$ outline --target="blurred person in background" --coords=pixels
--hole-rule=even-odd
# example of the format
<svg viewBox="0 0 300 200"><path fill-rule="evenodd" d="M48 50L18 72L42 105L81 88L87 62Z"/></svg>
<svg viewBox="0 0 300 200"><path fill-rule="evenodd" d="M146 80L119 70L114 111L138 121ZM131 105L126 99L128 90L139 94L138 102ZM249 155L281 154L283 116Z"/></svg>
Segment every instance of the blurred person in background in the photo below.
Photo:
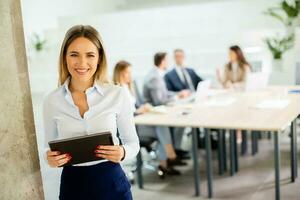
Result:
<svg viewBox="0 0 300 200"><path fill-rule="evenodd" d="M168 127L139 126L137 126L138 133L140 137L144 136L157 138L159 142L158 149L157 148L158 156L160 163L158 169L160 176L169 175L179 175L180 171L176 170L173 166L180 165L185 165L185 163L178 160L172 144L171 135ZM136 98L136 94L132 78L132 67L130 63L121 59L115 66L113 74L113 80L115 84L119 84L123 87L125 87L128 93L131 97L131 102L136 108L135 114L137 115L149 112L152 106L148 103L144 104L138 101L138 98Z"/></svg>
<svg viewBox="0 0 300 200"><path fill-rule="evenodd" d="M218 80L224 88L233 88L240 89L244 87L247 75L247 74L251 72L251 68L244 55L240 47L236 45L229 47L229 61L225 66L225 67L222 73L221 69L217 68L216 75Z"/></svg>
<svg viewBox="0 0 300 200"><path fill-rule="evenodd" d="M239 46L235 45L229 48L229 61L225 66L224 72L223 72L218 68L216 72L216 75L218 80L225 89L236 89L240 90L244 88L247 75L247 74L251 73L251 68L245 57L243 52ZM238 143L241 143L242 139L241 132L241 130L237 130L237 139Z"/></svg>
<svg viewBox="0 0 300 200"><path fill-rule="evenodd" d="M164 78L167 86L168 90L172 91L177 92L184 90L190 90L191 92L195 92L197 88L198 83L203 80L200 76L197 75L195 71L191 68L187 67L184 62L185 60L185 54L183 50L181 49L175 49L174 51L174 55L175 65L173 69L167 73L166 74Z"/></svg>

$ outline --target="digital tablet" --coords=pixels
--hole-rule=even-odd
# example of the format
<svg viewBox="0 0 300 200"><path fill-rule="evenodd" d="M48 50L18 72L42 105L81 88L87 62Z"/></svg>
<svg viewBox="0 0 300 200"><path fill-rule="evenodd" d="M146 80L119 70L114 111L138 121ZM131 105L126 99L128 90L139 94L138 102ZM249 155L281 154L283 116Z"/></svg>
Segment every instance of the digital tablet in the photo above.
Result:
<svg viewBox="0 0 300 200"><path fill-rule="evenodd" d="M112 137L110 132L101 132L103 133L98 133L82 136L75 137L71 138L52 141L48 143L50 147L51 151L58 151L62 154L68 153L70 154L72 158L69 162L62 166L68 166L76 164L84 163L94 161L101 160L104 158L96 157L95 155L95 151L98 145L113 145Z"/></svg>

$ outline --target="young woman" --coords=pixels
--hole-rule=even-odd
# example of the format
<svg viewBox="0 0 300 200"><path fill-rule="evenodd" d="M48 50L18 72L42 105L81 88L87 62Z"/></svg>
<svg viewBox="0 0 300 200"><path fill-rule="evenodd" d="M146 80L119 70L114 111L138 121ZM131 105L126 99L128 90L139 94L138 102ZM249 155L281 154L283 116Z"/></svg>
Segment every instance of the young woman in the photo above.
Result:
<svg viewBox="0 0 300 200"><path fill-rule="evenodd" d="M178 159L175 151L172 144L171 134L168 127L156 127L142 126L138 126L137 129L142 131L139 131L140 135L145 136L149 136L158 138L159 143L158 152L158 157L160 161L159 170L158 174L164 176L165 174L170 175L178 175L181 173L172 167L175 165L185 165L185 163ZM124 87L130 95L132 104L136 106L137 110L136 110L135 114L142 114L148 112L152 105L146 104L140 104L136 99L135 90L133 87L131 75L132 73L132 69L131 64L126 61L121 60L115 66L113 76L113 80L115 83Z"/></svg>
<svg viewBox="0 0 300 200"><path fill-rule="evenodd" d="M223 77L219 69L217 69L217 78L224 88L243 89L246 80L247 74L251 72L251 68L244 55L240 47L236 45L229 47L229 60L228 64L225 65L225 69L223 75ZM242 142L242 132L241 130L237 130L237 142L240 143Z"/></svg>
<svg viewBox="0 0 300 200"><path fill-rule="evenodd" d="M220 71L220 69L217 69L217 78L224 88L242 88L244 85L246 78L247 74L251 72L251 68L247 61L246 60L244 55L240 47L235 45L236 46L231 46L229 49L229 62L230 63L226 64L225 69L223 75Z"/></svg>
<svg viewBox="0 0 300 200"><path fill-rule="evenodd" d="M132 104L139 108L135 111L135 114L141 114L149 111L152 106L149 104L137 105L139 104L136 99L135 91L132 80L132 71L131 64L126 61L122 60L115 65L113 75L113 82L117 85L121 85L121 86L126 88L126 90L131 98L131 100Z"/></svg>
<svg viewBox="0 0 300 200"><path fill-rule="evenodd" d="M46 143L53 140L68 138L107 131L112 133L114 146L98 146L95 150L95 155L104 159L104 160L64 167L61 176L60 191L59 200L77 199L81 200L88 199L98 199L109 200L114 199L127 200L132 199L129 182L127 180L124 173L121 168L119 162L125 159L131 159L135 157L139 150L139 141L135 130L133 114L134 109L129 96L124 88L108 83L107 72L106 56L102 41L98 32L93 27L89 26L77 25L68 30L62 45L59 60L59 87L47 96L44 102L44 107L43 114L44 118L45 138ZM51 167L59 167L67 163L72 159L72 155L62 154L59 152L47 150L47 161ZM119 138L117 135L117 128L119 132ZM120 139L122 145L118 144Z"/></svg>

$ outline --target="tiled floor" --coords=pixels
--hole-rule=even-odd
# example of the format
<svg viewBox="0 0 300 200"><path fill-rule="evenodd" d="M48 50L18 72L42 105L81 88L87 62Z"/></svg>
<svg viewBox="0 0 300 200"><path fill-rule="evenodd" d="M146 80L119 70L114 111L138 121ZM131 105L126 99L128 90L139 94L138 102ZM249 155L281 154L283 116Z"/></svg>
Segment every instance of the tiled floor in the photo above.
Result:
<svg viewBox="0 0 300 200"><path fill-rule="evenodd" d="M214 180L213 184L214 190L214 200L220 199L237 200L270 200L274 199L274 179L273 156L273 144L271 140L262 140L259 145L260 149L258 154L254 156L248 155L244 157L239 157L240 171L234 177L230 177L228 172L222 176L217 176L217 165L216 158L214 158ZM154 173L147 174L144 178L145 180L145 189L143 190L138 189L136 185L133 188L134 199L141 200L145 200L162 199L166 200L193 199L207 199L207 192L205 172L205 162L203 159L205 155L201 155L200 166L201 164L201 197L197 198L193 195L194 191L192 167L192 163L187 167L182 168L183 175L176 177L171 177L161 181ZM299 177L295 183L290 183L289 146L288 139L285 135L285 139L282 141L281 162L281 196L283 200L300 200L300 184Z"/></svg>

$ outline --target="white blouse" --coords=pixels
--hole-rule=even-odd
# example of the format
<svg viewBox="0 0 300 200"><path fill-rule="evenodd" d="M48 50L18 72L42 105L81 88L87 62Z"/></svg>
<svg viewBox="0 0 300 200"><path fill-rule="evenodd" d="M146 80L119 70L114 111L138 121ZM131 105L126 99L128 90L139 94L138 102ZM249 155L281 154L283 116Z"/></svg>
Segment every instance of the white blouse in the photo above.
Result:
<svg viewBox="0 0 300 200"><path fill-rule="evenodd" d="M48 95L44 101L43 112L46 148L48 151L49 147L48 142L53 140L69 138L107 131L111 132L114 144L119 145L120 144L119 139L120 139L125 150L125 156L124 160L129 160L134 158L137 154L139 150L139 140L136 131L134 121L134 114L135 109L133 105L126 89L121 87L110 84L99 84L95 81L92 87L86 90L87 101L89 109L85 112L82 118L78 108L74 103L68 87L70 79L67 79L64 84ZM104 160L91 162L77 165L92 165L105 161ZM119 138L117 135L117 129L119 133Z"/></svg>
<svg viewBox="0 0 300 200"><path fill-rule="evenodd" d="M130 100L133 106L135 106L136 102L136 98L132 93L130 90L128 85L127 84L121 87L124 87L127 93L130 98Z"/></svg>

